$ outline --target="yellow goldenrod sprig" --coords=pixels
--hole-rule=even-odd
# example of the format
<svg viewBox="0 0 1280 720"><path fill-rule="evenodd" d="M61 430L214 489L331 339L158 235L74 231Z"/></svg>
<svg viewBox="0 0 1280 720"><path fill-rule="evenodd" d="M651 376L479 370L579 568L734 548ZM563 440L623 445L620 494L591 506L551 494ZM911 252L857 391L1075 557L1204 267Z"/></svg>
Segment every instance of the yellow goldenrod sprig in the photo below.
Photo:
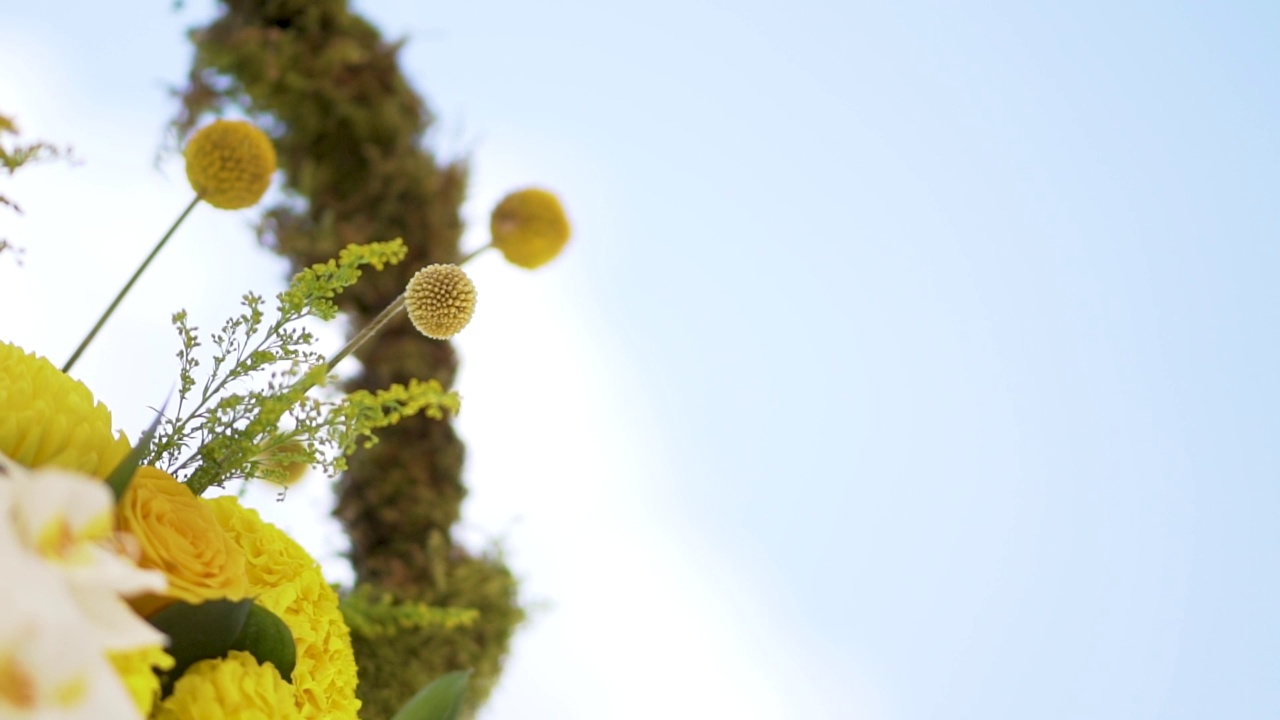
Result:
<svg viewBox="0 0 1280 720"><path fill-rule="evenodd" d="M244 298L245 313L226 322L212 338L215 347L208 376L199 384L195 376L199 340L181 312L174 317L182 342L178 408L173 418L165 418L151 450L151 463L185 479L189 489L198 494L229 479L255 477L278 481L288 480L290 470L316 464L332 474L346 469L345 458L361 442L367 446L376 441L375 432L418 413L437 419L459 412L459 398L435 380L413 380L376 391L358 390L336 400L308 396L310 390L329 381L333 367L354 344L329 360L309 349L315 337L295 324L305 318L333 319L339 311L332 298L358 280L364 266L379 268L402 261L407 249L399 239L390 242L348 246L333 260L303 269L277 297L277 319L268 322L261 297L248 293ZM449 265L443 273L470 288L470 294L429 293L444 314L459 313L458 297L474 297L474 289L459 268ZM257 389L235 391L245 384L257 385ZM404 295L397 307L404 310Z"/></svg>
<svg viewBox="0 0 1280 720"><path fill-rule="evenodd" d="M378 590L367 584L359 584L342 598L340 606L344 619L353 634L368 638L390 637L404 631L437 628L448 630L469 628L479 619L480 613L476 608L454 607L438 607L415 601L398 601L391 593Z"/></svg>

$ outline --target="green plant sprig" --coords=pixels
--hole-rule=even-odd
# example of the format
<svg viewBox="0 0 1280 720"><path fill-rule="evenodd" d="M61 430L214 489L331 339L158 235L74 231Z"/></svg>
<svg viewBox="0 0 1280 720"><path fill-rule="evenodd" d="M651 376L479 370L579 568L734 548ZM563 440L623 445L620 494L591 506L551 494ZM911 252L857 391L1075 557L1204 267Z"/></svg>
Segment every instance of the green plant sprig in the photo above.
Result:
<svg viewBox="0 0 1280 720"><path fill-rule="evenodd" d="M405 631L438 628L446 630L471 628L479 618L480 614L476 608L432 606L420 601L398 600L389 592L361 583L344 594L340 603L340 609L346 622L352 633L368 638L390 637Z"/></svg>
<svg viewBox="0 0 1280 720"><path fill-rule="evenodd" d="M234 479L250 478L281 479L285 463L299 462L319 466L334 475L346 468L345 457L362 441L366 446L376 441L374 432L420 411L438 420L459 410L459 397L436 382L415 380L373 392L361 390L336 399L307 395L312 388L329 384L331 367L323 355L311 349L317 339L299 323L309 318L332 320L339 311L332 298L358 281L365 265L379 270L404 258L406 251L401 240L344 247L336 259L311 266L296 275L288 288L277 295L275 319L267 323L262 297L249 293L241 300L245 312L230 319L209 338L214 350L209 371L202 381L197 380L199 337L182 310L173 319L181 341L178 404L174 415L163 420L148 461L184 480L196 495Z"/></svg>

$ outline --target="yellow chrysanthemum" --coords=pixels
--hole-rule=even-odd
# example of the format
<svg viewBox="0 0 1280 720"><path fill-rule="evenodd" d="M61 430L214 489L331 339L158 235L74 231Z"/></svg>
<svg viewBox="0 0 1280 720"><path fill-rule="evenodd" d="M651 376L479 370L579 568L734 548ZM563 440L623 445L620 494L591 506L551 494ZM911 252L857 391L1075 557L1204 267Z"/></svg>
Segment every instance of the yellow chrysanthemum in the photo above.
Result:
<svg viewBox="0 0 1280 720"><path fill-rule="evenodd" d="M250 590L257 603L279 616L291 630L295 641L297 660L292 679L298 708L303 718L356 718L360 703L355 694L357 681L356 664L349 630L340 612L338 595L325 580L316 561L283 531L262 520L256 511L242 507L236 499L228 496L208 501L223 528L243 549L247 559L246 574Z"/></svg>
<svg viewBox="0 0 1280 720"><path fill-rule="evenodd" d="M110 411L95 399L86 386L63 373L49 361L8 343L0 342L0 451L28 468L55 467L105 478L129 452L130 444L123 433L114 433Z"/></svg>
<svg viewBox="0 0 1280 720"><path fill-rule="evenodd" d="M496 207L491 216L492 245L501 251L509 262L528 269L534 269L554 259L567 244L571 233L569 221L556 195L548 191L535 188L528 188L508 194Z"/></svg>
<svg viewBox="0 0 1280 720"><path fill-rule="evenodd" d="M185 149L186 172L192 187L204 201L218 208L232 210L250 207L259 201L267 189L277 164L277 157L271 141L263 131L246 121L218 120L194 133Z"/></svg>
<svg viewBox="0 0 1280 720"><path fill-rule="evenodd" d="M161 702L154 716L155 720L234 720L238 719L291 720L301 717L294 702L294 690L280 675L272 663L260 664L247 652L231 651L227 657L200 661L192 665L175 683L173 692Z"/></svg>
<svg viewBox="0 0 1280 720"><path fill-rule="evenodd" d="M148 646L129 651L111 653L108 657L133 699L139 710L144 717L149 715L160 693L160 682L155 670L170 670L174 664L174 659L160 646Z"/></svg>
<svg viewBox="0 0 1280 720"><path fill-rule="evenodd" d="M476 305L476 288L469 278L459 266L448 264L434 264L420 269L410 280L404 293L407 312L414 326L427 337L443 340L448 339L462 330L470 321Z"/></svg>

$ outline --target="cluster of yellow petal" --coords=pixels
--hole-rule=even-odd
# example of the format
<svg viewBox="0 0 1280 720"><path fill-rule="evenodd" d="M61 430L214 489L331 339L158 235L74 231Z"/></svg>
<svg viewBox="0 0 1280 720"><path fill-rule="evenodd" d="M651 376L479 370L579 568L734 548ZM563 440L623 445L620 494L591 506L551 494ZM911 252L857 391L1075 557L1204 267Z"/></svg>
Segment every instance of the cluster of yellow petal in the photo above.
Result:
<svg viewBox="0 0 1280 720"><path fill-rule="evenodd" d="M528 188L508 194L495 208L491 216L492 245L500 250L509 262L528 269L534 269L554 259L567 244L571 233L569 221L556 195L548 191L536 188Z"/></svg>
<svg viewBox="0 0 1280 720"><path fill-rule="evenodd" d="M161 646L155 645L109 654L109 659L144 718L149 715L160 693L160 681L156 672L171 669L175 661Z"/></svg>
<svg viewBox="0 0 1280 720"><path fill-rule="evenodd" d="M356 698L357 670L349 630L340 612L338 595L325 580L316 561L283 531L262 520L256 511L242 507L234 497L220 497L208 501L224 530L243 548L247 560L246 571L250 595L255 596L257 603L279 616L293 632L298 660L291 678L302 718L356 718L361 702Z"/></svg>
<svg viewBox="0 0 1280 720"><path fill-rule="evenodd" d="M246 208L256 204L268 188L277 164L277 158L273 145L265 133L250 123L242 121L218 120L194 133L185 149L186 172L192 187L204 201L215 207L232 210Z"/></svg>
<svg viewBox="0 0 1280 720"><path fill-rule="evenodd" d="M87 387L62 372L49 361L5 342L0 342L0 452L30 468L55 467L105 478L129 452L130 444L123 433L114 433L110 411L95 399Z"/></svg>
<svg viewBox="0 0 1280 720"><path fill-rule="evenodd" d="M232 720L240 718L260 718L274 720L293 720L301 717L295 704L293 688L280 676L274 664L260 664L247 652L231 651L227 657L200 661L192 665L176 682L172 694L162 701L154 716L155 720Z"/></svg>

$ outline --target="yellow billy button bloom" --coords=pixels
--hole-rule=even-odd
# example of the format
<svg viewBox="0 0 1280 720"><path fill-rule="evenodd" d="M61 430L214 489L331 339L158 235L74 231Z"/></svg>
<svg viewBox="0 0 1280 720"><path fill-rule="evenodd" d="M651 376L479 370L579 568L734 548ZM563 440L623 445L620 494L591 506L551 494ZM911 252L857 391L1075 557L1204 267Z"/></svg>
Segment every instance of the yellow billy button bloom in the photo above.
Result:
<svg viewBox="0 0 1280 720"><path fill-rule="evenodd" d="M223 598L238 600L247 596L244 552L220 527L207 502L192 494L188 488L166 473L153 467L143 467L138 469L118 507L120 527L135 536L141 552L140 566L161 570L169 580L169 588L164 597L192 603ZM134 604L146 615L169 604L160 598L148 598Z"/></svg>
<svg viewBox="0 0 1280 720"><path fill-rule="evenodd" d="M232 210L250 207L259 201L267 189L277 164L277 157L271 141L264 132L246 121L218 120L196 132L189 141L184 151L187 175L192 187L202 199L215 207Z"/></svg>
<svg viewBox="0 0 1280 720"><path fill-rule="evenodd" d="M114 433L110 411L95 399L87 387L62 372L49 361L8 343L0 342L0 452L28 468L53 467L105 478L129 452L130 444L123 433Z"/></svg>
<svg viewBox="0 0 1280 720"><path fill-rule="evenodd" d="M509 262L528 269L534 269L554 259L567 244L571 233L569 222L557 196L547 190L528 188L508 194L496 207L491 216L492 245L500 250Z"/></svg>
<svg viewBox="0 0 1280 720"><path fill-rule="evenodd" d="M404 294L404 301L411 321L418 330L428 337L443 340L448 339L463 329L469 322L474 312L477 297L475 286L466 274L457 265L433 264L419 270L409 281Z"/></svg>

